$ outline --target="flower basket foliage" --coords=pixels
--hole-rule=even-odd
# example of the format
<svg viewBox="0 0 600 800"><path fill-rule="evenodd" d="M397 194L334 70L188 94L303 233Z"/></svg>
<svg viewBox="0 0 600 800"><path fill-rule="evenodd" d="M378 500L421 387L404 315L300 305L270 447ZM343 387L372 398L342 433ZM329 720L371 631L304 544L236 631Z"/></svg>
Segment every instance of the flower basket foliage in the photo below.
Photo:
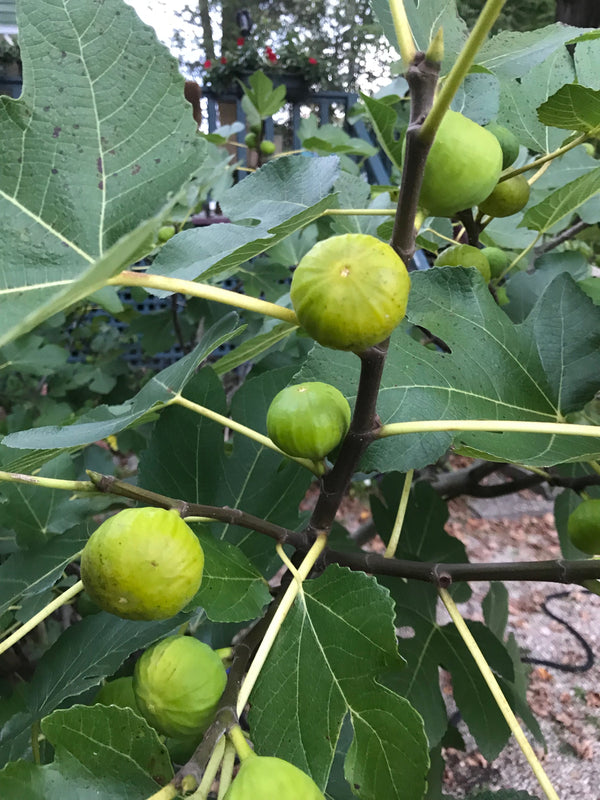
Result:
<svg viewBox="0 0 600 800"><path fill-rule="evenodd" d="M216 62L208 58L203 64L203 84L216 95L229 94L241 94L239 82L246 83L249 76L260 69L271 78L275 86L286 85L289 100L300 99L308 91L322 82L327 74L326 65L304 50L299 43L289 40L276 50L272 47L254 39L239 37L235 52L223 54Z"/></svg>

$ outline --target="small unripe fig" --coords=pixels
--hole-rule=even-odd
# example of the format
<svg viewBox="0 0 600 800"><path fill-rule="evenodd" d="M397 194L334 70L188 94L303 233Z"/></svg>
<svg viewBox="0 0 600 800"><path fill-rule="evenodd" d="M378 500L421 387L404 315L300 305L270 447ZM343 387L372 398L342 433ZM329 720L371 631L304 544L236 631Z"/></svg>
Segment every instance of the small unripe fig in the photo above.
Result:
<svg viewBox="0 0 600 800"><path fill-rule="evenodd" d="M489 195L498 181L502 167L502 149L496 137L487 130L458 112L447 111L440 125L427 158L419 202L429 215L449 217L462 210L477 205Z"/></svg>
<svg viewBox="0 0 600 800"><path fill-rule="evenodd" d="M134 691L140 711L150 724L165 735L173 737L190 737L204 731L209 725L226 683L226 672L219 655L206 644L190 636L171 636L159 642L147 650L137 662L134 673Z"/></svg>
<svg viewBox="0 0 600 800"><path fill-rule="evenodd" d="M585 150L588 155L595 158L595 154L596 150L594 144L590 142L584 142L582 146Z"/></svg>
<svg viewBox="0 0 600 800"><path fill-rule="evenodd" d="M301 260L294 273L291 286L291 300L299 321L309 335L325 347L360 352L386 339L405 316L410 286L410 279L404 263L391 246L370 235L362 234L342 234L317 243Z"/></svg>
<svg viewBox="0 0 600 800"><path fill-rule="evenodd" d="M574 545L580 550L591 555L600 555L600 499L586 499L581 502L569 516L567 527L569 537Z"/></svg>
<svg viewBox="0 0 600 800"><path fill-rule="evenodd" d="M158 232L158 240L160 243L164 243L174 236L176 232L175 225L165 225L160 228Z"/></svg>
<svg viewBox="0 0 600 800"><path fill-rule="evenodd" d="M339 444L349 428L351 416L349 404L340 391L334 387L320 382L309 382L287 387L277 394L270 405L267 415L267 430L269 436L279 448L289 455L316 460L320 460Z"/></svg>
<svg viewBox="0 0 600 800"><path fill-rule="evenodd" d="M464 244L449 246L436 257L434 264L436 266L453 266L474 267L479 271L488 283L491 277L490 265L482 250L473 246Z"/></svg>
<svg viewBox="0 0 600 800"><path fill-rule="evenodd" d="M162 619L175 615L193 598L200 586L204 563L204 553L197 537L176 511L157 508L128 508L105 520L90 537L81 555L81 578L90 597L104 610L123 618L143 620Z"/></svg>
<svg viewBox="0 0 600 800"><path fill-rule="evenodd" d="M274 142L267 140L262 140L259 145L260 151L263 155L272 155L275 151L276 148Z"/></svg>
<svg viewBox="0 0 600 800"><path fill-rule="evenodd" d="M491 246L487 247L484 247L481 251L487 258L490 268L492 278L497 278L501 276L509 265L511 260L507 253L498 247Z"/></svg>
<svg viewBox="0 0 600 800"><path fill-rule="evenodd" d="M256 148L257 144L257 135L253 132L249 132L245 137L245 143L248 148Z"/></svg>
<svg viewBox="0 0 600 800"><path fill-rule="evenodd" d="M101 687L94 700L95 704L108 705L114 705L124 708L131 708L138 713L140 713L133 687L133 677L129 676L115 679L107 682Z"/></svg>
<svg viewBox="0 0 600 800"><path fill-rule="evenodd" d="M530 187L525 177L521 173L504 181L499 182L491 193L483 202L479 203L479 209L484 213L496 217L505 217L513 215L523 209L529 200L530 192Z"/></svg>
<svg viewBox="0 0 600 800"><path fill-rule="evenodd" d="M280 758L254 755L249 755L243 761L239 771L225 795L224 800L325 800L324 796L315 783L308 775L290 763Z"/></svg>
<svg viewBox="0 0 600 800"><path fill-rule="evenodd" d="M515 134L506 128L494 122L487 124L486 129L490 132L497 138L502 150L503 157L502 166L503 170L512 165L518 156L520 147L519 142Z"/></svg>

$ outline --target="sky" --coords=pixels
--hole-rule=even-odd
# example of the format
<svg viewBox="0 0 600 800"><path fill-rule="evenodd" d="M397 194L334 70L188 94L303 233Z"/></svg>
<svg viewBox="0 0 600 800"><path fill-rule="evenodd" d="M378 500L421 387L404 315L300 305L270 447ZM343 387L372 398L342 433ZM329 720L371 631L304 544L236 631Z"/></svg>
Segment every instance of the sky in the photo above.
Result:
<svg viewBox="0 0 600 800"><path fill-rule="evenodd" d="M158 38L163 42L169 46L172 34L175 29L181 26L181 19L174 13L185 5L185 0L126 0L127 3L135 9L139 17L146 23L152 26L156 30Z"/></svg>

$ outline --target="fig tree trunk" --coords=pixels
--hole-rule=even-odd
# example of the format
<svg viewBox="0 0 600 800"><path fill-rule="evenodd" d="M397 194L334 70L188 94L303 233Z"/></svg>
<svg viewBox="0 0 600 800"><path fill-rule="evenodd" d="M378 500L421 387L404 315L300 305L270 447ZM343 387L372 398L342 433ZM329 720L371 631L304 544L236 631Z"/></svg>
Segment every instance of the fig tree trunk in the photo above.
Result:
<svg viewBox="0 0 600 800"><path fill-rule="evenodd" d="M596 0L557 0L556 5L556 21L563 22L573 26L586 27L600 27L600 3Z"/></svg>

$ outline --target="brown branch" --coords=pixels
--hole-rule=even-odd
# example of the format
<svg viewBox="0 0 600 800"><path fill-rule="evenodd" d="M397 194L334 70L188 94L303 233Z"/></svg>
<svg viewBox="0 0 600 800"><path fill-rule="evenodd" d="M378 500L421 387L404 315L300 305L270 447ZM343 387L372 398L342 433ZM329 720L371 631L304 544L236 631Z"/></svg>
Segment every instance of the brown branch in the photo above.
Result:
<svg viewBox="0 0 600 800"><path fill-rule="evenodd" d="M581 232L591 226L591 224L580 220L559 234L540 246L536 251L539 254L543 254L555 248L566 241L574 237Z"/></svg>
<svg viewBox="0 0 600 800"><path fill-rule="evenodd" d="M326 550L323 555L325 564L336 564L372 574L383 575L417 580L432 583L437 586L446 587L453 583L469 581L535 581L565 583L581 583L586 580L600 578L600 560L593 559L576 561L555 560L551 561L503 563L465 563L451 564L427 562L415 562L408 560L386 558L377 554L364 552L354 553Z"/></svg>
<svg viewBox="0 0 600 800"><path fill-rule="evenodd" d="M322 478L320 494L305 532L313 541L318 533L330 530L339 507L362 455L373 439L377 425L376 418L376 405L389 339L380 344L369 348L361 355L361 370L354 413L349 431L345 438L333 469Z"/></svg>
<svg viewBox="0 0 600 800"><path fill-rule="evenodd" d="M426 161L432 142L422 142L418 135L422 124L432 106L441 63L428 61L422 51L417 53L406 74L406 79L409 85L411 100L410 120L406 135L406 146L403 171L392 237L390 243L408 268L414 253L416 236L415 220Z"/></svg>
<svg viewBox="0 0 600 800"><path fill-rule="evenodd" d="M431 483L432 488L442 497L449 499L462 495L493 498L503 496L517 492L527 488L533 488L543 483L580 492L590 486L600 485L600 475L592 474L575 477L564 476L554 473L549 473L550 477L546 478L540 475L510 465L484 461L477 463L472 467L438 475ZM480 484L481 479L495 472L501 472L506 473L509 469L515 479L496 484L484 485Z"/></svg>
<svg viewBox="0 0 600 800"><path fill-rule="evenodd" d="M92 482L100 491L128 498L148 505L177 510L182 517L191 516L205 517L229 524L235 525L259 532L279 542L286 542L299 549L308 550L311 544L305 533L293 531L250 514L234 508L212 506L192 503L153 492L106 475L89 470L87 474Z"/></svg>

